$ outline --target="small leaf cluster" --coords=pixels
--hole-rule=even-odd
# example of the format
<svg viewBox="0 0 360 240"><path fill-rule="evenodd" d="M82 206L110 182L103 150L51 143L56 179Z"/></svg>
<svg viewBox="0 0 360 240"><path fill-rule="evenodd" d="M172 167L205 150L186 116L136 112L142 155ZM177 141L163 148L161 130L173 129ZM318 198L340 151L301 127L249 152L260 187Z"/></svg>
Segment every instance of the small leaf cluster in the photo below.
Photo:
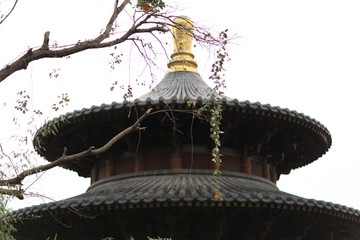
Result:
<svg viewBox="0 0 360 240"><path fill-rule="evenodd" d="M16 240L14 239L16 238L12 237L12 233L16 231L15 227L13 225L14 219L12 219L5 217L3 217L9 213L9 211L6 207L6 201L2 195L0 195L0 235L0 239L5 240Z"/></svg>
<svg viewBox="0 0 360 240"><path fill-rule="evenodd" d="M47 122L38 132L38 134L36 134L33 140L35 150L39 152L39 151L44 150L43 146L43 142L44 143L42 139L47 137L50 135L57 135L60 126L69 122L64 116L59 116L61 117L57 120Z"/></svg>
<svg viewBox="0 0 360 240"><path fill-rule="evenodd" d="M117 53L113 52L109 54L111 58L111 60L109 62L110 68L113 70L115 70L116 65L119 65L122 61L123 54L121 53ZM114 46L114 51L117 50L117 46Z"/></svg>
<svg viewBox="0 0 360 240"><path fill-rule="evenodd" d="M163 9L165 8L165 3L161 0L138 0L138 2L136 6L138 8L145 12L158 12Z"/></svg>
<svg viewBox="0 0 360 240"><path fill-rule="evenodd" d="M60 110L60 106L62 108L66 106L67 106L70 101L70 99L67 93L65 93L58 96L59 101L58 102L53 104L52 107L53 110L56 111Z"/></svg>
<svg viewBox="0 0 360 240"><path fill-rule="evenodd" d="M16 101L15 110L19 111L24 114L28 112L28 107L30 99L30 97L25 90L17 93L21 98ZM34 113L37 115L42 115L42 112L39 110L34 109L33 112Z"/></svg>
<svg viewBox="0 0 360 240"><path fill-rule="evenodd" d="M220 176L221 174L220 168L222 163L220 151L221 143L220 138L220 134L224 133L220 130L220 128L222 117L222 109L221 105L215 105L210 111L211 115L210 124L210 137L213 141L214 143L214 147L212 150L212 161L215 163L216 169L214 173L215 176Z"/></svg>
<svg viewBox="0 0 360 240"><path fill-rule="evenodd" d="M58 238L57 239L57 234L55 234L54 238L51 238L49 237L45 240L57 240Z"/></svg>
<svg viewBox="0 0 360 240"><path fill-rule="evenodd" d="M124 100L127 100L133 97L133 93L131 85L128 85L126 90L127 90L125 94L123 96Z"/></svg>
<svg viewBox="0 0 360 240"><path fill-rule="evenodd" d="M21 91L17 93L21 98L16 101L16 104L15 109L18 111L22 112L24 115L27 111L28 113L28 105L30 97L27 93L26 91Z"/></svg>
<svg viewBox="0 0 360 240"><path fill-rule="evenodd" d="M219 48L216 52L216 61L212 64L211 75L209 79L213 80L213 81L215 85L214 90L219 92L221 88L226 88L224 76L224 70L225 72L224 64L226 61L230 61L230 59L226 48L228 35L228 33L227 35L228 29L227 29L219 33L220 44L221 43Z"/></svg>
<svg viewBox="0 0 360 240"><path fill-rule="evenodd" d="M126 90L126 91L123 95L123 99L126 100L128 100L133 97L133 89L131 85L129 84L128 86L122 85L117 85L119 84L118 81L114 81L116 82L113 82L111 88L110 86L110 91L114 91L116 87L117 87L122 90Z"/></svg>
<svg viewBox="0 0 360 240"><path fill-rule="evenodd" d="M58 67L58 69L54 69L49 73L49 77L52 78L58 78L60 74L60 70L61 71Z"/></svg>

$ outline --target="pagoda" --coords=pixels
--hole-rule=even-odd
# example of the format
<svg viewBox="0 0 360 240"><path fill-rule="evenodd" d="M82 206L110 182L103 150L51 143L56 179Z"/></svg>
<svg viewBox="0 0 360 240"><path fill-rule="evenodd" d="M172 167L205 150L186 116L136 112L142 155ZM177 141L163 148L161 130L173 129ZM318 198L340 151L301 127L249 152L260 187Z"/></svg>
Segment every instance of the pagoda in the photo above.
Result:
<svg viewBox="0 0 360 240"><path fill-rule="evenodd" d="M212 91L197 71L197 64L191 51L191 36L179 28L173 28L174 52L168 65L169 70L153 90L133 101L115 102L68 113L49 122L59 125L57 135L42 134L47 124L36 132L42 143L38 153L51 162L62 156L65 146L69 155L94 147L101 147L118 133L130 126L151 107L154 112L141 122L141 130L130 133L120 140L103 154L65 163L61 167L75 171L81 176L91 178L91 184L85 193L63 200L25 208L12 212L12 216L24 219L15 224L18 230L15 234L16 240L52 239L56 235L58 240L91 240L110 239L123 240L133 238L137 240L161 237L177 240L189 239L224 240L244 239L277 240L360 239L360 211L337 204L299 197L279 190L276 183L280 176L316 160L328 151L332 142L330 133L321 123L301 113L267 105L234 99L224 96L214 99L210 98ZM221 135L222 175L215 179L211 151L214 145L209 137L209 123L194 116L194 110L209 101L221 105L223 110L221 128L225 132ZM192 21L184 16L174 20L188 30L193 28ZM220 186L223 201L216 199L214 186L216 181Z"/></svg>

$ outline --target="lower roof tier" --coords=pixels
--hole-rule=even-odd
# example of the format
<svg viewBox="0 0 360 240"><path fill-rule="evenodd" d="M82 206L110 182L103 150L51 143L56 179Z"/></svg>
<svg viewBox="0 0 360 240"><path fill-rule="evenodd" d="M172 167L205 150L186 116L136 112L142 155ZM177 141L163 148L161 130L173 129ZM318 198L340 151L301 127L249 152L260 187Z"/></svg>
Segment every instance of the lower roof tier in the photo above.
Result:
<svg viewBox="0 0 360 240"><path fill-rule="evenodd" d="M12 217L26 219L15 224L19 229L15 236L17 240L42 239L57 234L58 239L98 239L106 237L113 237L117 239L128 239L131 235L137 239L144 239L148 236L155 237L171 237L175 239L213 239L213 235L220 239L279 239L360 239L360 211L333 203L299 197L281 191L271 182L255 176L231 172L225 172L216 180L212 171L204 170L168 170L166 171L151 171L120 175L104 179L93 184L84 194L64 200L26 208L12 212ZM218 181L224 200L220 201L215 200L214 182ZM41 216L35 218L30 216Z"/></svg>

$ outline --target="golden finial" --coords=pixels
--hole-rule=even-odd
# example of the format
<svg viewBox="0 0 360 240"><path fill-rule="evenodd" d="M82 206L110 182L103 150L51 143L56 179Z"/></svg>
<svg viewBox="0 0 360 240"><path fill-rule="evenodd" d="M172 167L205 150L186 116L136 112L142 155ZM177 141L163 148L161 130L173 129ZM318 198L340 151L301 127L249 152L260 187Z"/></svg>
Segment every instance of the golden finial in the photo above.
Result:
<svg viewBox="0 0 360 240"><path fill-rule="evenodd" d="M192 42L193 38L192 35L194 26L192 20L186 17L179 17L174 19L175 25L172 29L173 37L174 51L171 55L171 59L168 64L169 72L184 71L197 72L197 64L194 58L194 54L191 53Z"/></svg>

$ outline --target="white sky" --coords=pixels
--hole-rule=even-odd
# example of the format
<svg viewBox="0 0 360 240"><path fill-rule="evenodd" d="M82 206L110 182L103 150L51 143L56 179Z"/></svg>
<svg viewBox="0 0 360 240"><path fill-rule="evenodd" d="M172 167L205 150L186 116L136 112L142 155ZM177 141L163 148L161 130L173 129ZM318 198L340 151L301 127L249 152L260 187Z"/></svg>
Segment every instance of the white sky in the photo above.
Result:
<svg viewBox="0 0 360 240"><path fill-rule="evenodd" d="M305 167L293 171L287 176L282 176L278 184L280 189L300 196L339 203L360 209L360 157L359 153L360 114L357 108L360 101L358 82L360 78L360 2L348 0L257 0L239 1L227 0L219 1L205 0L187 1L178 0L179 8L184 9L178 13L191 17L195 22L221 30L227 28L231 33L240 36L228 49L232 60L227 66L227 84L226 95L230 97L296 110L317 119L329 129L333 138L333 144L328 153L317 161ZM109 89L115 80L127 85L130 80L135 86L135 79L139 77L141 59L134 60L131 64L125 63L116 72L111 72L108 63L108 51L84 52L67 60L60 59L42 60L31 63L26 71L17 72L0 84L0 142L4 143L15 131L12 127L12 104L17 98L16 92L26 89L31 93L34 107L41 108L49 119L58 115L49 110L59 94L68 92L71 102L66 111L122 100L120 92L110 92ZM30 1L20 1L14 13L0 27L0 68L29 48L41 45L44 31L51 30L50 38L64 44L75 42L80 39L90 38L99 33L106 21L113 1L79 0L75 1L65 0L59 1L34 0ZM45 174L32 186L33 190L55 199L59 199L84 192L90 181L79 178L76 174L56 169ZM203 78L207 79L211 63L205 50L197 46L194 50ZM39 198L13 202L12 207L19 207L43 202ZM48 74L53 68L61 68L60 77L56 79L49 79ZM166 70L167 58L159 57L156 62ZM125 56L136 50L128 46L122 50ZM160 70L155 73L158 80L163 77L164 72ZM139 88L137 96L146 91L148 88ZM169 44L168 51L173 50ZM167 42L171 43L170 35Z"/></svg>

